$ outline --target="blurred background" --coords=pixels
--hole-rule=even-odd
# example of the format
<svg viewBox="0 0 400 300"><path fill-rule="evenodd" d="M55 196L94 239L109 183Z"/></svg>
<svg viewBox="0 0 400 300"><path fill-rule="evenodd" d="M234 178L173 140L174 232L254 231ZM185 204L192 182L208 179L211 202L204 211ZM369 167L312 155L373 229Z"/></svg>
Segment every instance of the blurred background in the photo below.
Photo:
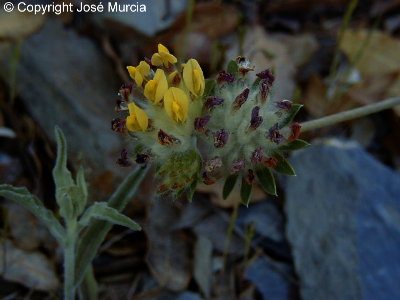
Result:
<svg viewBox="0 0 400 300"><path fill-rule="evenodd" d="M240 54L249 58L257 71L272 68L276 76L272 97L305 104L296 121L309 120L400 95L400 0L235 0L227 1L161 0L119 1L119 4L145 4L146 12L107 12L107 0L102 2L106 11L89 13L65 12L59 15L49 13L45 15L4 11L2 0L0 10L0 182L24 186L40 197L48 208L55 209L54 188L51 173L55 157L54 126L59 125L67 137L69 148L69 165L74 170L83 163L88 178L91 201L106 200L129 170L115 163L128 141L111 130L110 121L116 117L115 106L120 85L131 82L125 68L151 56L161 42L182 60L193 57L200 62L206 77L212 77ZM293 154L290 160L297 172L297 177L279 177L279 196L266 196L260 188L256 190L249 208L237 205L240 200L237 191L224 201L221 194L222 183L199 187L193 202L157 198L153 193L155 185L151 174L145 179L137 196L125 210L126 214L139 222L145 229L137 233L114 225L94 262L94 271L100 286L100 299L165 300L236 299L400 299L400 107L370 116L303 134L301 138L313 143L311 147ZM60 299L62 278L62 257L55 241L38 221L22 207L0 198L0 299ZM56 4L71 3L79 7L79 1L57 0ZM26 3L53 3L49 1L26 1Z"/></svg>

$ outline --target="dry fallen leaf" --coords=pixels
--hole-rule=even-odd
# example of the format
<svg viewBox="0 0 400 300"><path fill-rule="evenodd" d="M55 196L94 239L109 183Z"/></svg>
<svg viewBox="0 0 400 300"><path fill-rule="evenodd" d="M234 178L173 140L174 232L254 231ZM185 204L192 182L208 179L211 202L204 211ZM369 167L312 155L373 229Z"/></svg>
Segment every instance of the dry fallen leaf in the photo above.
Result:
<svg viewBox="0 0 400 300"><path fill-rule="evenodd" d="M11 241L7 240L0 241L0 273L4 279L17 282L27 287L38 290L49 291L55 290L59 287L60 283L55 272L54 267L50 261L42 254L38 252L29 252L16 248Z"/></svg>
<svg viewBox="0 0 400 300"><path fill-rule="evenodd" d="M361 58L357 64L357 69L365 76L377 75L378 72L381 75L400 71L400 59L399 55L400 45L400 40L393 37L383 32L377 31L370 33L367 30L347 30L344 34L340 47L343 52L353 61L358 52L360 47L364 42L369 34L370 34L369 41L365 49Z"/></svg>
<svg viewBox="0 0 400 300"><path fill-rule="evenodd" d="M386 98L399 96L400 92L400 59L399 55L400 43L400 39L393 37L386 33L379 31L368 32L367 30L347 30L344 35L341 45L341 50L353 61L359 51L361 45L368 39L369 39L359 61L357 62L356 67L361 73L361 83L355 86L351 89L351 93L355 98L356 102L363 104L372 103Z"/></svg>
<svg viewBox="0 0 400 300"><path fill-rule="evenodd" d="M198 4L194 7L192 21L190 24L190 31L193 32L203 33L211 39L215 39L225 35L235 30L239 22L239 13L235 7L235 6L213 2L203 2ZM177 19L171 27L171 31L180 32L186 25L186 11Z"/></svg>
<svg viewBox="0 0 400 300"><path fill-rule="evenodd" d="M303 102L307 110L315 117L319 117L335 113L356 107L356 106L370 104L390 97L394 97L400 95L400 61L399 56L400 40L382 32L374 31L370 33L366 30L356 30L350 29L345 32L341 43L340 48L347 56L351 63L355 61L355 58L361 54L354 67L354 72L359 72L360 78L353 84L342 91L336 99L329 100L327 96L329 87L325 81L316 75L312 76L305 91ZM365 47L362 51L359 49Z"/></svg>
<svg viewBox="0 0 400 300"><path fill-rule="evenodd" d="M173 291L180 291L186 289L191 277L191 270L189 257L190 253L189 242L182 231L175 231L171 228L178 219L178 212L180 211L169 202L164 199L155 199L150 208L148 214L148 220L144 227L144 230L148 238L149 245L146 260L151 273L161 286L165 287Z"/></svg>
<svg viewBox="0 0 400 300"><path fill-rule="evenodd" d="M273 92L273 99L289 99L293 96L295 88L294 76L295 74L295 64L290 54L288 46L274 37L266 33L264 29L260 26L257 25L248 29L243 46L244 51L243 55L250 60L251 64L255 66L254 72L249 72L249 78L255 78L255 74L269 68L274 69L276 78L274 83ZM227 54L228 59L236 58L239 55L238 44L229 50Z"/></svg>
<svg viewBox="0 0 400 300"><path fill-rule="evenodd" d="M44 23L47 18L43 15L38 14L36 15L28 13L22 13L15 10L10 13L0 12L0 40L17 40L25 38L39 30Z"/></svg>

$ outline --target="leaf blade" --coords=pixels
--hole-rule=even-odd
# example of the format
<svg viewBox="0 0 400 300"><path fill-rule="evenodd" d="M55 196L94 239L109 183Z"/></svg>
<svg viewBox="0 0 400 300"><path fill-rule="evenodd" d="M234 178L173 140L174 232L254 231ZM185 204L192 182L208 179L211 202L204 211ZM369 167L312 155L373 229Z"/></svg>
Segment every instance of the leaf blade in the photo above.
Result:
<svg viewBox="0 0 400 300"><path fill-rule="evenodd" d="M291 108L286 114L285 118L279 123L279 128L282 128L286 126L293 121L293 120L299 111L303 106L302 104L293 104Z"/></svg>
<svg viewBox="0 0 400 300"><path fill-rule="evenodd" d="M208 79L206 80L205 81L205 87L203 95L204 98L210 96L214 90L214 89L216 85L216 81L213 79Z"/></svg>
<svg viewBox="0 0 400 300"><path fill-rule="evenodd" d="M226 200L234 188L236 184L238 176L237 174L233 174L233 175L228 176L224 184L223 189L223 199Z"/></svg>
<svg viewBox="0 0 400 300"><path fill-rule="evenodd" d="M305 141L300 139L296 139L296 140L286 143L280 146L279 145L279 150L286 151L288 151L299 150L310 146L311 144Z"/></svg>
<svg viewBox="0 0 400 300"><path fill-rule="evenodd" d="M265 192L271 195L277 196L277 193L275 179L270 169L266 167L260 167L256 169L256 174L259 180L261 186Z"/></svg>
<svg viewBox="0 0 400 300"><path fill-rule="evenodd" d="M133 230L141 230L141 226L128 217L119 212L115 209L110 207L104 202L97 202L91 206L84 214L79 222L83 226L87 226L92 219L104 220L113 224L124 226Z"/></svg>
<svg viewBox="0 0 400 300"><path fill-rule="evenodd" d="M237 75L238 71L238 66L235 60L231 60L228 64L227 68L227 72L235 76Z"/></svg>
<svg viewBox="0 0 400 300"><path fill-rule="evenodd" d="M240 192L241 200L243 204L247 207L248 207L251 197L252 189L252 185L248 184L244 177L243 176Z"/></svg>
<svg viewBox="0 0 400 300"><path fill-rule="evenodd" d="M44 207L43 203L35 196L30 193L25 187L15 187L11 185L6 184L2 184L0 187L0 196L10 199L22 205L36 216L39 220L43 222L49 230L59 243L62 243L65 235L65 230L60 223L55 217L52 211Z"/></svg>
<svg viewBox="0 0 400 300"><path fill-rule="evenodd" d="M276 152L274 152L273 155L278 161L277 167L273 169L277 172L285 175L292 176L296 176L295 170L293 168L287 160L287 159L283 157L280 153Z"/></svg>

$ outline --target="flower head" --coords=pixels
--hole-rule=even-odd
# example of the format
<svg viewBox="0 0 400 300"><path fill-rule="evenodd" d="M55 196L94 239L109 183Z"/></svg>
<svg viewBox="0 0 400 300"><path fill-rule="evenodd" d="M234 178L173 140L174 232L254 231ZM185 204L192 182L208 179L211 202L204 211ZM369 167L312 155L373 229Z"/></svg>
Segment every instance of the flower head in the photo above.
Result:
<svg viewBox="0 0 400 300"><path fill-rule="evenodd" d="M149 74L150 72L150 68L149 64L144 61L141 61L137 67L129 66L127 68L131 78L134 79L137 85L137 86L141 87L144 80Z"/></svg>
<svg viewBox="0 0 400 300"><path fill-rule="evenodd" d="M119 163L127 166L134 162L141 165L154 164L158 167L156 173L160 181L158 192L170 194L175 198L185 192L192 196L197 183L201 181L207 184L212 184L225 177L229 187L239 177L242 183L241 188L242 202L248 203L253 183L257 180L268 193L276 195L276 188L271 170L294 176L294 171L285 158L285 152L307 143L297 140L300 134L301 124L291 123L300 106L287 100L277 101L271 99L271 92L274 76L269 69L255 75L259 78L250 83L246 75L254 69L250 62L244 57L231 61L227 71L220 71L214 80L207 81L207 89L202 69L196 59L189 59L180 71L180 66L176 65L177 59L160 43L157 51L150 60L143 61L136 67L128 67L129 74L135 81L139 88L134 90L129 86L123 86L120 91L121 100L118 111L130 110L126 119L113 119L112 129L119 133L134 132L135 142L139 144L133 154L133 159L129 157L132 152L122 151ZM138 93L143 93L143 97L136 98ZM157 68L151 70L150 65Z"/></svg>
<svg viewBox="0 0 400 300"><path fill-rule="evenodd" d="M192 93L197 97L201 97L203 94L205 86L205 81L203 73L201 68L197 60L193 59L189 59L185 65L184 64L183 73L183 79L186 86L190 91Z"/></svg>
<svg viewBox="0 0 400 300"><path fill-rule="evenodd" d="M151 59L151 63L155 66L163 66L167 68L169 67L169 64L174 64L177 62L177 58L174 55L170 54L169 50L163 45L162 44L158 44L158 53L153 54L153 55Z"/></svg>

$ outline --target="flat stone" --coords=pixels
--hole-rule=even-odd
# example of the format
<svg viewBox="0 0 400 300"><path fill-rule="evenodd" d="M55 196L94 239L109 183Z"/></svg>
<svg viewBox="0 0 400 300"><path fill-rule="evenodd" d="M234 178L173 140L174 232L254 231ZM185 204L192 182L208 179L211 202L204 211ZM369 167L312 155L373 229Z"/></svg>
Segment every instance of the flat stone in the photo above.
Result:
<svg viewBox="0 0 400 300"><path fill-rule="evenodd" d="M117 13L105 10L107 11L102 14L93 14L94 19L108 30L111 25L111 31L120 32L124 34L129 34L129 30L131 35L138 32L146 36L154 36L159 32L166 29L175 19L177 15L184 11L187 5L188 1L174 0L165 1L153 0L148 0L137 3L146 5L146 12L121 12ZM124 1L118 1L119 5L127 5L136 4L135 1L126 0ZM106 1L104 5L108 6L107 2L111 2L114 3L114 1Z"/></svg>
<svg viewBox="0 0 400 300"><path fill-rule="evenodd" d="M400 251L400 176L378 161L354 143L335 140L325 140L320 143L294 154L291 161L298 175L287 179L286 190L287 235L291 245L295 263L295 267L301 282L301 294L304 299L396 299L400 296Z"/></svg>
<svg viewBox="0 0 400 300"><path fill-rule="evenodd" d="M50 138L54 139L54 126L58 124L65 133L69 148L74 155L81 151L86 162L90 162L92 167L97 171L105 169L117 169L115 162L122 147L121 138L110 129L110 120L115 117L114 108L118 90L121 84L111 65L93 41L79 35L71 29L64 28L63 24L58 19L49 19L41 30L23 42L16 78L16 90L31 115L39 124ZM1 74L5 81L11 83L7 68L3 68ZM3 53L0 57L5 66L9 63L9 57Z"/></svg>
<svg viewBox="0 0 400 300"><path fill-rule="evenodd" d="M293 277L293 271L291 266L283 263L274 262L272 263L268 261L266 257L261 256L251 263L245 270L245 278L250 281L253 282L264 300L275 300L296 299L296 290L294 284L288 279Z"/></svg>

